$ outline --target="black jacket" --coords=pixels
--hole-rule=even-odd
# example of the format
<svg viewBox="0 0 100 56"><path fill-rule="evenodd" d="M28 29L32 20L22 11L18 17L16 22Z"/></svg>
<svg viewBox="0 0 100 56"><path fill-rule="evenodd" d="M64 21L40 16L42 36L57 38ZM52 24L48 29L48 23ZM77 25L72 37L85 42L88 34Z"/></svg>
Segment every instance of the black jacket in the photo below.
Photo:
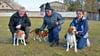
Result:
<svg viewBox="0 0 100 56"><path fill-rule="evenodd" d="M20 17L18 11L16 13L11 16L10 20L8 25L11 32L15 32L17 30L16 27L17 25L21 24L21 29L27 27L31 26L31 23L26 13L25 12L24 16Z"/></svg>

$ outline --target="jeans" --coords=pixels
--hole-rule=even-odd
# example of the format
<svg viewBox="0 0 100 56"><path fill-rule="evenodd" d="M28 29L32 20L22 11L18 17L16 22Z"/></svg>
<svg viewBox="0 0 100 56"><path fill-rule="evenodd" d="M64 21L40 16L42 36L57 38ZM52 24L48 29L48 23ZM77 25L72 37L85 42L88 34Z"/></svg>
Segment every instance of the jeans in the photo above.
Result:
<svg viewBox="0 0 100 56"><path fill-rule="evenodd" d="M79 39L78 37L77 46L78 49L82 49L86 46L87 40L87 38L80 37Z"/></svg>
<svg viewBox="0 0 100 56"><path fill-rule="evenodd" d="M50 29L49 28L49 33L48 40L49 42L53 42L53 40L58 41L59 39L59 32L61 29L61 27L59 26L54 27L56 28Z"/></svg>

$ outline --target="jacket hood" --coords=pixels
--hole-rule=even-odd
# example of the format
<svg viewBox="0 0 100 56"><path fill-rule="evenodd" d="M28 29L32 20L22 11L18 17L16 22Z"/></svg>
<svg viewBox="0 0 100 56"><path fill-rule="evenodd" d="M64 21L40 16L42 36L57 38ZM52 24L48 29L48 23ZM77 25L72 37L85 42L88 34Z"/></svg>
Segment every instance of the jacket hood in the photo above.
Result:
<svg viewBox="0 0 100 56"><path fill-rule="evenodd" d="M56 10L52 8L52 10L51 8L52 12L51 16L56 13ZM47 16L48 16L46 12L45 14Z"/></svg>

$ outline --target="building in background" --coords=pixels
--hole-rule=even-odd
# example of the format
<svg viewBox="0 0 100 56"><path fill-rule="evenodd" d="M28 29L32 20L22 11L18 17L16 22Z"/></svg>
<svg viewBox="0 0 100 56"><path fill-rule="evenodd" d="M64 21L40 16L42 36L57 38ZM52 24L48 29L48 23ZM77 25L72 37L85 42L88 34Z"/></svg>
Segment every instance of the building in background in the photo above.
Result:
<svg viewBox="0 0 100 56"><path fill-rule="evenodd" d="M58 12L66 12L67 10L67 6L60 2L56 1L52 2L50 2L50 6ZM42 4L40 7L40 11L43 12L45 7L45 4Z"/></svg>
<svg viewBox="0 0 100 56"><path fill-rule="evenodd" d="M53 1L55 2L50 2L50 5L55 11L60 12L66 12L68 8L67 7L65 4L57 1ZM40 7L40 15L43 16L45 15L45 11L44 13L45 9L45 4L42 4Z"/></svg>
<svg viewBox="0 0 100 56"><path fill-rule="evenodd" d="M22 6L16 3L12 0L7 0L9 1L0 1L0 12L8 12L17 11L19 8L20 7Z"/></svg>

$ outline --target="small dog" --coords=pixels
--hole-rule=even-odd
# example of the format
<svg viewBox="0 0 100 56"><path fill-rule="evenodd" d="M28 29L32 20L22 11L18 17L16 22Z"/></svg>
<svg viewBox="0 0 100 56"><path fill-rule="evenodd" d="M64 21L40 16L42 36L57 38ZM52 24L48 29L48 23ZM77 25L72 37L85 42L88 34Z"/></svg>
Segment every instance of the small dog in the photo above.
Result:
<svg viewBox="0 0 100 56"><path fill-rule="evenodd" d="M77 43L75 35L76 29L76 27L72 26L71 27L70 26L68 30L67 33L68 31L66 38L67 43L67 47L66 51L69 51L69 45L70 47L71 49L74 45L74 51L77 52L77 45L76 41Z"/></svg>
<svg viewBox="0 0 100 56"><path fill-rule="evenodd" d="M17 38L17 44L16 42L17 46L19 45L19 41L20 39L22 44L23 43L26 47L25 36L25 32L22 30L17 30L14 35L14 41L13 45L15 46L15 42Z"/></svg>
<svg viewBox="0 0 100 56"><path fill-rule="evenodd" d="M33 30L29 33L32 33L33 31L33 35L34 39L33 37L34 41L36 39L38 39L41 43L42 39L46 42L47 40L46 39L48 35L48 32L45 30L41 31L41 30L37 28Z"/></svg>

